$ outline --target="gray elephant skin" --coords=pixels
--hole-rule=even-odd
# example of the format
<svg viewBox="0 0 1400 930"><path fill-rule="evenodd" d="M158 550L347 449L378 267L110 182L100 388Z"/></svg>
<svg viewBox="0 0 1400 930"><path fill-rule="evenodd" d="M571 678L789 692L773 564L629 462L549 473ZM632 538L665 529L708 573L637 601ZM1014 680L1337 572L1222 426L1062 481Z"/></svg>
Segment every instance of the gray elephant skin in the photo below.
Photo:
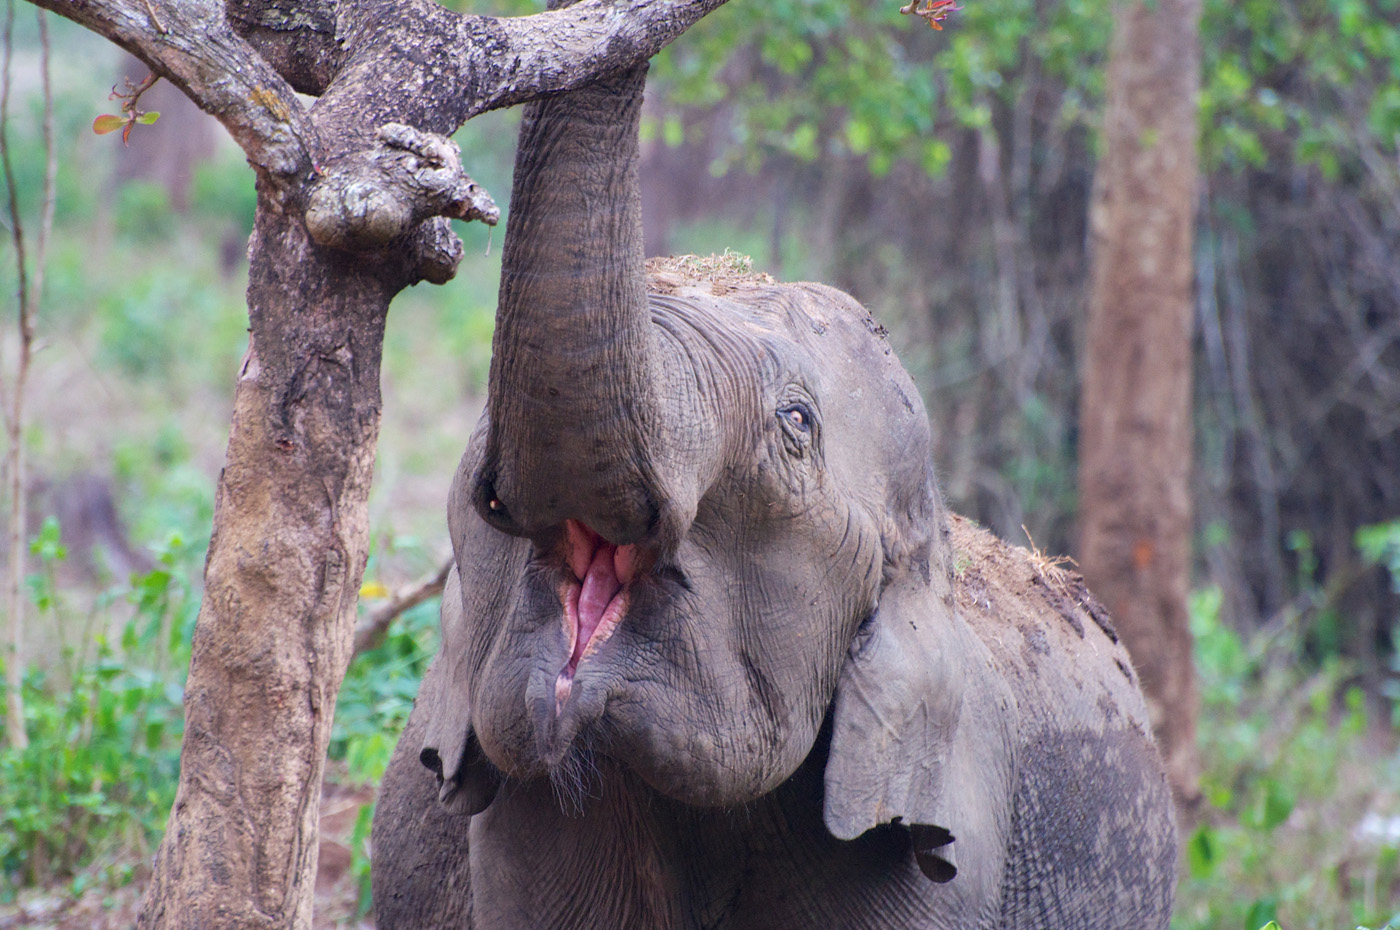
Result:
<svg viewBox="0 0 1400 930"><path fill-rule="evenodd" d="M442 643L382 785L373 828L373 894L381 930L408 928L1121 928L1167 927L1177 859L1173 808L1128 656L1080 579L947 513L935 484L929 425L917 391L871 316L850 296L819 284L780 285L674 260L646 288L636 178L638 120L644 67L528 107L521 133L487 407L449 493L448 523L456 560L442 603Z"/></svg>

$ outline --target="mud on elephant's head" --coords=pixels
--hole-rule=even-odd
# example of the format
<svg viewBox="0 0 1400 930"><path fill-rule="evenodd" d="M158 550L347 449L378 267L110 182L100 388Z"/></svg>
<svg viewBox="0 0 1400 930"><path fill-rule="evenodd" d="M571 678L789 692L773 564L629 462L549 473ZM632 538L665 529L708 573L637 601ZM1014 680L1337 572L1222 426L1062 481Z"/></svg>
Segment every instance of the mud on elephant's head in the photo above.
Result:
<svg viewBox="0 0 1400 930"><path fill-rule="evenodd" d="M449 740L469 725L479 747L478 772L455 771L468 809L486 803L498 772L521 778L548 774L565 783L587 769L585 755L598 752L623 762L661 793L693 804L730 805L759 797L790 776L811 750L852 645L889 585L906 576L928 586L942 555L942 515L931 473L928 425L916 390L889 350L882 329L848 296L818 285L737 284L721 298L696 285L650 300L653 430L635 444L600 442L592 460L554 463L555 475L525 484L502 477L509 458L492 448L515 441L511 422L482 424L459 470L448 513L460 571L460 607L445 611L444 659L459 667L451 698L463 708L439 734ZM589 474L630 473L646 505L636 513L590 510ZM625 402L602 385L576 386L606 394L596 402ZM624 538L616 525L637 528Z"/></svg>

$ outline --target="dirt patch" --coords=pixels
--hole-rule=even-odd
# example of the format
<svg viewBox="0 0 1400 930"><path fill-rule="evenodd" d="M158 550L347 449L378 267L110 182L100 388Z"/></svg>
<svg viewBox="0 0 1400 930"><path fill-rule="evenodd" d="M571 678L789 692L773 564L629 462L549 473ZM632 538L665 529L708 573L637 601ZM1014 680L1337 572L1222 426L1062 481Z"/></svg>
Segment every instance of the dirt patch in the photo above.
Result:
<svg viewBox="0 0 1400 930"><path fill-rule="evenodd" d="M1015 600L1024 604L1045 603L1082 639L1085 634L1085 620L1092 621L1114 645L1119 643L1119 637L1106 609L1089 590L1081 574L1066 567L1071 561L1061 557L1049 557L1036 548L1027 549L1005 543L963 516L950 515L950 530L954 551L955 594L964 605L988 612L992 610L993 588L1004 585Z"/></svg>

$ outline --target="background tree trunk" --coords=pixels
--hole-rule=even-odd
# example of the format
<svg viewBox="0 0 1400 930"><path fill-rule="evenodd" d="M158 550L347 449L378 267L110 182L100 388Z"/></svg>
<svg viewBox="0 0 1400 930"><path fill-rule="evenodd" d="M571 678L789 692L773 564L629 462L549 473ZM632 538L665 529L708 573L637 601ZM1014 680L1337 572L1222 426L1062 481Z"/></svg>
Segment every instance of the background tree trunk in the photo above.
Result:
<svg viewBox="0 0 1400 930"><path fill-rule="evenodd" d="M1197 186L1197 114L1200 0L1159 0L1153 3L1126 2L1118 5L1108 71L1103 155L1098 167L1090 217L1093 252L1080 432L1081 565L1090 584L1110 610L1136 663L1177 801L1189 809L1199 794L1195 729L1198 706L1187 614L1190 556L1192 249Z"/></svg>

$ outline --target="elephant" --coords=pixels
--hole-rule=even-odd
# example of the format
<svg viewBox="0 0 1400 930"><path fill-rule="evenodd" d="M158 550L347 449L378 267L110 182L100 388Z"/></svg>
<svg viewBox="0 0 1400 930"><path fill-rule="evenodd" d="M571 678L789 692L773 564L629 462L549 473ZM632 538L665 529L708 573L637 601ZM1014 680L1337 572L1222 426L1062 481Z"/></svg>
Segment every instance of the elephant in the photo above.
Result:
<svg viewBox="0 0 1400 930"><path fill-rule="evenodd" d="M372 830L372 887L379 928L1010 928L1076 930L1166 928L1173 900L1177 844L1172 801L1128 654L1079 576L947 512L934 476L931 428L919 394L874 318L851 296L817 283L782 284L681 260L662 265L648 281L641 245L637 161L644 64L528 106L521 128L486 408L452 482L446 515L455 558L441 605L442 642L382 783Z"/></svg>

